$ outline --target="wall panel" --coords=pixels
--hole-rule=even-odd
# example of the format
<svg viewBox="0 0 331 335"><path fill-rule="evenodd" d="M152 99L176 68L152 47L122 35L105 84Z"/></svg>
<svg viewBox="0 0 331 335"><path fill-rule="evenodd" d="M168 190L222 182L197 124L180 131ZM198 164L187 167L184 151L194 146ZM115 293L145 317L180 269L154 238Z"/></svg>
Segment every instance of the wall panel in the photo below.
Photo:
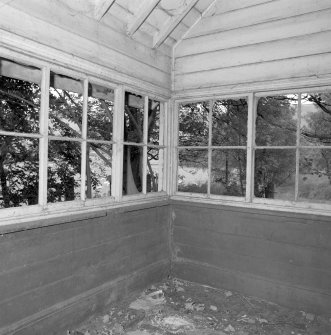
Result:
<svg viewBox="0 0 331 335"><path fill-rule="evenodd" d="M330 313L331 303L331 226L329 217L228 207L224 206L195 204L177 201L173 203L173 215L174 271L176 276L186 279L222 288L238 291L244 294L256 296L297 309L309 310L313 312L326 314Z"/></svg>

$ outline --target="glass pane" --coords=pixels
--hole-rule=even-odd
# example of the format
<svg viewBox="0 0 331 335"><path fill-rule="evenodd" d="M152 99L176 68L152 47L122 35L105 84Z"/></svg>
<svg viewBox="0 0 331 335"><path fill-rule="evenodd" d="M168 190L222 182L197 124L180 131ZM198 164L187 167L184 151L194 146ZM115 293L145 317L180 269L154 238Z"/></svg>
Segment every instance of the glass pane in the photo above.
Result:
<svg viewBox="0 0 331 335"><path fill-rule="evenodd" d="M39 84L29 81L35 79L36 83L41 77L40 70L1 59L0 60L0 130L12 132L29 133L39 133L39 121L40 99L41 94Z"/></svg>
<svg viewBox="0 0 331 335"><path fill-rule="evenodd" d="M256 145L267 146L269 145L274 146L291 146L296 145L297 117L297 105L298 95L284 95L282 96L273 96L263 97L259 99L257 107L256 126Z"/></svg>
<svg viewBox="0 0 331 335"><path fill-rule="evenodd" d="M217 146L237 146L246 145L247 141L247 123L248 107L246 99L240 99L236 100L232 99L228 99L224 100L216 100L213 106L212 121L212 145Z"/></svg>
<svg viewBox="0 0 331 335"><path fill-rule="evenodd" d="M50 84L49 119L49 134L51 135L65 137L74 137L78 138L81 137L82 114L83 106L83 82L78 80L57 74L51 73L50 79L51 85Z"/></svg>
<svg viewBox="0 0 331 335"><path fill-rule="evenodd" d="M208 175L208 151L206 150L183 149L179 150L178 161L178 175L177 179L178 187L178 191L183 192L207 193Z"/></svg>
<svg viewBox="0 0 331 335"><path fill-rule="evenodd" d="M107 197L111 195L111 185L112 163L112 146L103 144L91 143L87 143L87 155L86 178L86 198L96 198Z"/></svg>
<svg viewBox="0 0 331 335"><path fill-rule="evenodd" d="M126 142L143 143L143 131L144 109L144 97L130 93L131 92L125 92L125 115L124 126L125 124L124 131L124 141Z"/></svg>
<svg viewBox="0 0 331 335"><path fill-rule="evenodd" d="M39 162L39 143L38 139L7 136L0 136L0 208L16 207L28 205L33 205L38 203Z"/></svg>
<svg viewBox="0 0 331 335"><path fill-rule="evenodd" d="M48 168L48 202L59 202L80 199L81 173L81 147L80 143L69 141L49 141Z"/></svg>
<svg viewBox="0 0 331 335"><path fill-rule="evenodd" d="M246 151L239 149L230 149L228 150L213 150L212 153L211 190L211 194L221 195L240 196L245 196L246 182Z"/></svg>
<svg viewBox="0 0 331 335"><path fill-rule="evenodd" d="M302 94L301 99L301 130L300 145L331 145L331 92L326 93L308 93Z"/></svg>
<svg viewBox="0 0 331 335"><path fill-rule="evenodd" d="M143 147L124 145L123 168L123 195L129 195L136 194L142 192L142 181L143 183L142 173L143 167L142 169L143 153Z"/></svg>
<svg viewBox="0 0 331 335"><path fill-rule="evenodd" d="M195 103L180 104L179 108L179 114L178 118L179 126L179 135L178 142L179 146L191 146L208 145L208 138L209 128L208 124L209 112L209 102L199 102Z"/></svg>
<svg viewBox="0 0 331 335"><path fill-rule="evenodd" d="M162 186L162 178L163 168L162 164L164 151L163 149L153 148L148 148L147 151L147 183L146 188L147 192L156 192L161 191L163 190Z"/></svg>
<svg viewBox="0 0 331 335"><path fill-rule="evenodd" d="M114 92L112 89L103 87L95 84L89 84L88 108L87 119L88 123L87 128L87 137L91 139L103 140L112 141L112 136L114 100Z"/></svg>
<svg viewBox="0 0 331 335"><path fill-rule="evenodd" d="M316 202L327 202L331 201L331 150L327 149L302 149L300 152L299 186L299 192L298 196L299 200L310 200Z"/></svg>
<svg viewBox="0 0 331 335"><path fill-rule="evenodd" d="M149 100L148 121L148 143L156 145L159 145L159 141L160 123L160 113L161 103L158 101L153 100Z"/></svg>
<svg viewBox="0 0 331 335"><path fill-rule="evenodd" d="M257 149L255 152L255 163L254 186L254 193L257 198L269 198L287 200L294 200L295 186L296 157L295 150L289 149Z"/></svg>

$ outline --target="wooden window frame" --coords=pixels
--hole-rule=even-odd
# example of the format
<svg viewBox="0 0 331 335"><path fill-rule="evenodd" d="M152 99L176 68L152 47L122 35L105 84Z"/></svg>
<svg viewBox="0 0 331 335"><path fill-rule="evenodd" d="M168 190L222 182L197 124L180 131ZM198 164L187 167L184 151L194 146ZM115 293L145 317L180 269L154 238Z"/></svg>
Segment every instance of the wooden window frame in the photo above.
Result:
<svg viewBox="0 0 331 335"><path fill-rule="evenodd" d="M143 91L139 93L145 96L148 103L148 98L160 101L162 113L160 113L160 146L148 144L148 147L158 147L163 149L164 157L160 162L163 166L163 174L161 178L164 191L132 196L122 196L123 150L124 143L123 138L124 122L124 97L126 91L138 92L134 87L129 87L122 84L115 84L110 80L89 75L57 65L17 56L11 58L4 54L4 58L23 65L36 67L41 73L41 101L39 115L39 133L33 133L29 134L3 131L0 130L0 135L6 135L39 139L39 185L38 204L20 207L0 208L0 227L22 222L28 222L42 218L64 216L88 212L94 213L97 209L119 207L144 203L153 199L162 201L168 199L166 179L167 174L166 167L168 153L168 147L164 137L167 128L168 100L151 93ZM86 170L86 143L99 141L87 138L88 87L89 83L96 84L114 90L113 136L111 141L100 141L112 146L112 173L111 196L102 198L87 199L85 190ZM50 76L51 72L71 77L83 81L83 100L82 133L80 138L67 138L49 135L48 130ZM47 203L47 173L49 140L65 140L79 142L81 146L81 166L80 199L55 203ZM144 113L148 113L148 105L144 109ZM147 157L147 145L144 153Z"/></svg>
<svg viewBox="0 0 331 335"><path fill-rule="evenodd" d="M219 94L211 96L202 96L194 99L184 98L174 99L172 112L173 118L172 123L174 131L176 135L172 142L172 155L173 169L171 173L171 198L177 200L226 205L239 207L276 210L277 211L288 211L312 214L318 214L331 216L331 203L322 203L305 200L298 201L298 193L299 149L308 148L327 148L331 151L331 146L304 146L299 144L301 115L299 111L297 123L296 144L292 146L284 146L287 149L292 148L296 150L295 201L290 201L275 199L258 198L254 196L254 168L255 150L264 148L255 144L255 124L258 98L266 96L273 96L285 94L298 94L316 92L323 92L331 90L330 86L315 86L311 87L306 87L282 90L260 91L252 92L245 94ZM210 173L211 163L210 150L214 147L209 144L206 148L208 149L208 190L207 194L181 192L177 191L178 169L178 150L184 147L178 146L178 117L179 105L183 103L191 103L203 101L211 101L225 99L237 99L239 98L246 98L248 103L247 138L246 150L247 154L246 179L246 193L245 197L214 195L210 194ZM299 108L300 110L301 99L299 99ZM209 136L211 136L211 132L209 128ZM271 145L265 147L271 149ZM281 150L282 146L277 146Z"/></svg>

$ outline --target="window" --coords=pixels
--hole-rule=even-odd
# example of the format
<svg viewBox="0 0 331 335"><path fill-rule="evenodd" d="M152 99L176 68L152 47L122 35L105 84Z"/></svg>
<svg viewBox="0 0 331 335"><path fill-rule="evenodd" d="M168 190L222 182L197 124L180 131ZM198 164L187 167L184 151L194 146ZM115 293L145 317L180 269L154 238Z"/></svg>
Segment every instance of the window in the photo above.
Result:
<svg viewBox="0 0 331 335"><path fill-rule="evenodd" d="M318 203L331 203L331 92L313 91L311 92L290 93L275 95L254 94L251 99L241 98L223 98L178 104L177 172L177 195L191 194L202 197L260 203L295 205L309 202L311 206L318 208Z"/></svg>
<svg viewBox="0 0 331 335"><path fill-rule="evenodd" d="M38 213L45 209L78 208L89 205L112 203L120 200L122 195L157 193L164 189L164 177L163 170L165 150L163 137L165 120L164 103L153 97L126 92L121 88L110 86L104 81L88 78L68 70L41 68L20 64L0 57L0 208L4 218L14 214ZM123 175L117 175L121 170L113 170L113 161L123 162ZM115 101L125 100L123 111L116 108ZM16 207L25 207L22 212L9 210ZM114 125L116 113L118 124ZM117 187L112 187L115 180ZM116 194L111 194L115 188ZM114 155L115 143L117 147Z"/></svg>
<svg viewBox="0 0 331 335"><path fill-rule="evenodd" d="M246 188L246 155L247 133L247 102L245 98L237 99L219 99L219 100L180 104L179 109L178 163L178 192L195 193L200 193L208 196L217 195L221 195L233 197L244 197Z"/></svg>
<svg viewBox="0 0 331 335"><path fill-rule="evenodd" d="M123 174L123 195L144 194L163 191L163 171L164 151L165 151L163 135L164 119L164 104L159 101L151 99L147 96L126 92L125 97L124 130Z"/></svg>

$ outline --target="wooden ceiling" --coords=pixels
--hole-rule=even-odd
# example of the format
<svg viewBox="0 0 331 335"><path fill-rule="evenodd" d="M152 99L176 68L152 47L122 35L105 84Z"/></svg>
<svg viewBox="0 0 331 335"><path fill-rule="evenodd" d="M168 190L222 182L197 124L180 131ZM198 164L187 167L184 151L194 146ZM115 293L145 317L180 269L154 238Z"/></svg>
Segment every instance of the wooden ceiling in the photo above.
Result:
<svg viewBox="0 0 331 335"><path fill-rule="evenodd" d="M60 0L64 5L69 7L71 11L86 15L98 21L124 31L130 37L139 41L139 34L151 36L153 48L157 48L163 44L165 44L171 47L185 35L210 9L218 0Z"/></svg>

